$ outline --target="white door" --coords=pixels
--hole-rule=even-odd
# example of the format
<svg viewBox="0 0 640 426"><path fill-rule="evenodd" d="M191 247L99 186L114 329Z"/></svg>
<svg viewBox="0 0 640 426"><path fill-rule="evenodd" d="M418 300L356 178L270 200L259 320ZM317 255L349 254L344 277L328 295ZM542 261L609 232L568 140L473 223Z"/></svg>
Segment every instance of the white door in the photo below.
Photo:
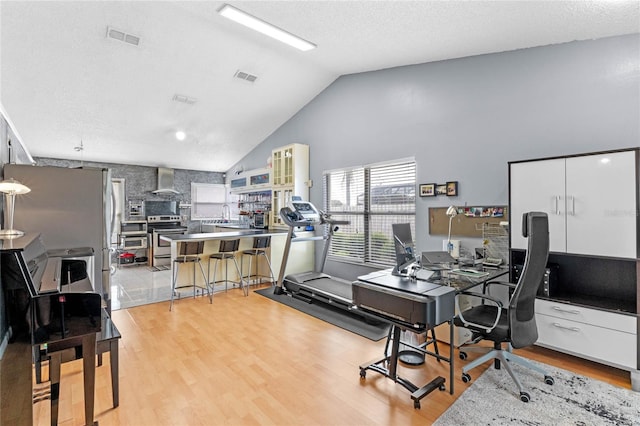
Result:
<svg viewBox="0 0 640 426"><path fill-rule="evenodd" d="M510 168L510 222L511 248L527 249L527 239L522 236L522 214L531 211L547 212L549 220L550 251L561 252L566 251L565 214L565 158L517 163L511 163Z"/></svg>
<svg viewBox="0 0 640 426"><path fill-rule="evenodd" d="M624 152L568 158L566 163L567 175L567 252L571 253L629 258L636 258L636 188L635 151Z"/></svg>

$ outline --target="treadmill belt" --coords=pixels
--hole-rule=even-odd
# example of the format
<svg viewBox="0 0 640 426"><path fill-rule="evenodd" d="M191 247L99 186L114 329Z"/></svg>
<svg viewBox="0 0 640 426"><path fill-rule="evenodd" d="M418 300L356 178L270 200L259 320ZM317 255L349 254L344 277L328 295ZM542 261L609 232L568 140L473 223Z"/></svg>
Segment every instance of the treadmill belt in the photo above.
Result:
<svg viewBox="0 0 640 426"><path fill-rule="evenodd" d="M340 281L330 278L320 278L298 284L301 289L307 289L307 291L315 291L337 299L341 299L350 303L352 300L352 287L350 282Z"/></svg>

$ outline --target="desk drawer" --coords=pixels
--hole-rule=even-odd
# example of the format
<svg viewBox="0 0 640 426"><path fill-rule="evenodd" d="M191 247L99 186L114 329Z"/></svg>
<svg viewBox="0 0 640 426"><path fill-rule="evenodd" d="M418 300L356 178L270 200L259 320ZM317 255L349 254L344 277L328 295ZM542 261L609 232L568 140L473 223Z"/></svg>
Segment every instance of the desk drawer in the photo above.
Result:
<svg viewBox="0 0 640 426"><path fill-rule="evenodd" d="M635 333L627 333L580 322L568 320L538 313L536 319L539 336L537 343L582 357L602 362L606 364L615 365L633 369L637 369L637 337Z"/></svg>
<svg viewBox="0 0 640 426"><path fill-rule="evenodd" d="M537 313L590 325L633 334L637 334L637 320L635 316L622 314L577 306L558 302L536 299L535 304L535 312Z"/></svg>

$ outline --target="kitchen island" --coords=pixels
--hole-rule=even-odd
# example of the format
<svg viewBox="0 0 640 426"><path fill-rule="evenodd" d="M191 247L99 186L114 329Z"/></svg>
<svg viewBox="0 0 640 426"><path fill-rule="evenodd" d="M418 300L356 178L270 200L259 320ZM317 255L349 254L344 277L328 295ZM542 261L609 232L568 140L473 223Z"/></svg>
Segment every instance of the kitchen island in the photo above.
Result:
<svg viewBox="0 0 640 426"><path fill-rule="evenodd" d="M216 232L185 234L167 234L160 237L171 244L172 272L171 277L173 277L174 260L178 255L179 244L183 242L205 241L203 253L200 257L206 274L210 255L218 252L220 240L240 239L240 245L237 254L237 261L240 266L242 251L253 248L253 238L257 236L271 236L271 247L266 250L273 270L274 276L277 280L281 268L287 234L286 230L254 229L244 228L242 229ZM313 241L297 242L292 249L286 267L286 274L296 273L314 270L314 246ZM178 285L189 282L194 278L188 268L182 268L178 277ZM269 271L266 262L258 262L258 274L269 277ZM228 273L229 281L240 281L234 267L230 266ZM206 287L201 275L196 273L196 286ZM302 231L295 234L299 237L311 236L312 231ZM218 269L218 278L225 275L224 262ZM249 275L248 262L244 262L242 274Z"/></svg>

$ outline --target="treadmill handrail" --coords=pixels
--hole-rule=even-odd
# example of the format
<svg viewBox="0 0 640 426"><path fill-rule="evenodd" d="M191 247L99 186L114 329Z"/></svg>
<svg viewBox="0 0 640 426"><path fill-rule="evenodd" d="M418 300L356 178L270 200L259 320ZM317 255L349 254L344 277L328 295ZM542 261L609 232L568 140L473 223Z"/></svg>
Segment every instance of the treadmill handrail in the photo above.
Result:
<svg viewBox="0 0 640 426"><path fill-rule="evenodd" d="M324 240L327 238L323 236L314 236L312 237L294 237L290 240L293 242L313 241Z"/></svg>

